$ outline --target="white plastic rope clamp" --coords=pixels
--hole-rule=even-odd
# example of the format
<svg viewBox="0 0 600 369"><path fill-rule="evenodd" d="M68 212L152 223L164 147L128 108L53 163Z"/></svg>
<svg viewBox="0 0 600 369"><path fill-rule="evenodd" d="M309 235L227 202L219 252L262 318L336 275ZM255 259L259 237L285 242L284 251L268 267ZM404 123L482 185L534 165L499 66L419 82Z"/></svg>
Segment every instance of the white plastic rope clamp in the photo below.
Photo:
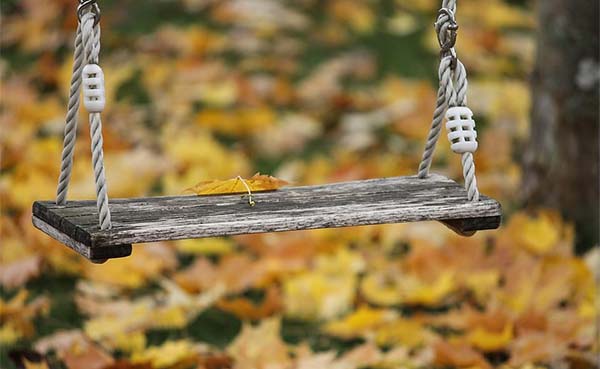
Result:
<svg viewBox="0 0 600 369"><path fill-rule="evenodd" d="M83 68L82 75L82 84L84 103L86 110L91 113L98 113L102 112L105 106L105 100L104 77L103 72L100 66L96 64L88 64Z"/></svg>
<svg viewBox="0 0 600 369"><path fill-rule="evenodd" d="M456 153L464 154L468 152L472 153L476 151L478 147L477 139L477 133L475 129L475 122L473 119L473 113L468 107L462 106L458 106L454 107L450 107L446 113L446 126L448 133L448 139L451 144L451 149Z"/></svg>

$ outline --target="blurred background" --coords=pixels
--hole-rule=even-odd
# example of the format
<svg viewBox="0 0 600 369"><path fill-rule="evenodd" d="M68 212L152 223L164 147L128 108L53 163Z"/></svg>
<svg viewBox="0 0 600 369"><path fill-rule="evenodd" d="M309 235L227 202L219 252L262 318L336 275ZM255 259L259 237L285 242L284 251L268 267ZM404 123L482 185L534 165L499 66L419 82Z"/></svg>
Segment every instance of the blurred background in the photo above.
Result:
<svg viewBox="0 0 600 369"><path fill-rule="evenodd" d="M133 368L264 369L357 368L594 368L598 352L598 199L598 3L586 1L466 0L458 2L458 55L469 71L469 107L475 112L480 145L475 157L480 191L501 201L505 214L503 228L462 239L438 223L403 224L193 240L135 246L132 256L95 266L31 226L31 202L55 198L77 19L75 0L1 0L0 202L0 368ZM416 174L435 103L439 49L433 29L439 1L369 0L100 0L102 35L100 63L105 73L107 106L102 116L109 197L116 198L180 193L200 181L266 173L299 185ZM69 199L95 197L87 118L82 110ZM434 170L462 182L460 159L442 136L434 157Z"/></svg>

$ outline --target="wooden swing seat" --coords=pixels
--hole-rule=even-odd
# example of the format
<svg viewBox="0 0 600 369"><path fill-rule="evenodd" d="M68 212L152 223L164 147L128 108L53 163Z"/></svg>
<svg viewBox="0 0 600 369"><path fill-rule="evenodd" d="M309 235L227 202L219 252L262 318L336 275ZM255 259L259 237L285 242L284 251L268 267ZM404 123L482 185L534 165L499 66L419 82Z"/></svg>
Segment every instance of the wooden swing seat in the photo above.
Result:
<svg viewBox="0 0 600 369"><path fill-rule="evenodd" d="M69 201L67 205L61 206L52 201L38 201L33 204L33 224L42 231L89 259L97 262L130 255L132 250L131 244L160 241L285 231L421 221L440 221L462 235L469 235L479 230L494 229L499 227L501 220L501 205L496 201L483 195L478 203L467 200L467 194L463 186L443 176L433 174L424 179L412 176L344 182L313 186L287 187L274 191L253 194L256 204L252 208L240 194L201 196L194 195L119 199L110 199L110 208L112 216L112 229L103 231L99 229L96 201Z"/></svg>

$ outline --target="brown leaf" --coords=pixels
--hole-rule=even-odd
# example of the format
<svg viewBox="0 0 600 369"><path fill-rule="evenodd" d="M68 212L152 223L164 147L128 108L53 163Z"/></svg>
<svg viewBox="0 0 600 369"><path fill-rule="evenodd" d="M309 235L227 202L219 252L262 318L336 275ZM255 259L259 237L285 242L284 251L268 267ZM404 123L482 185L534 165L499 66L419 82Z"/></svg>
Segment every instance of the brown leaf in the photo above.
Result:
<svg viewBox="0 0 600 369"><path fill-rule="evenodd" d="M246 255L228 255L221 260L217 266L206 259L202 258L197 259L191 266L175 274L174 279L179 285L189 292L196 292L206 290L218 284L223 284L226 288L227 292L232 293L240 292L254 285L266 277L267 271L262 264L257 263Z"/></svg>
<svg viewBox="0 0 600 369"><path fill-rule="evenodd" d="M119 360L102 368L103 369L153 369L152 365L149 363L132 363L126 360Z"/></svg>
<svg viewBox="0 0 600 369"><path fill-rule="evenodd" d="M229 356L225 354L220 353L218 354L204 354L198 359L198 363L199 367L197 369L233 369L233 359Z"/></svg>
<svg viewBox="0 0 600 369"><path fill-rule="evenodd" d="M68 369L101 369L114 363L114 359L101 347L93 342L82 332L78 330L60 331L37 342L36 349L44 353L53 350L57 352L58 356L65 364Z"/></svg>
<svg viewBox="0 0 600 369"><path fill-rule="evenodd" d="M460 343L451 343L444 341L439 341L434 344L435 356L435 363L441 366L460 367L479 367L485 369L491 369L491 365L486 360L481 353L478 352L466 344Z"/></svg>
<svg viewBox="0 0 600 369"><path fill-rule="evenodd" d="M568 351L568 342L551 334L535 332L518 337L512 342L510 350L510 359L509 364L515 366L519 366L527 363L544 361L542 362L548 362L565 355Z"/></svg>
<svg viewBox="0 0 600 369"><path fill-rule="evenodd" d="M287 367L291 362L289 349L280 337L281 321L279 318L270 318L261 321L258 325L254 327L248 324L244 325L240 333L226 350L236 361L236 368L243 369L261 369Z"/></svg>
<svg viewBox="0 0 600 369"><path fill-rule="evenodd" d="M217 303L217 307L220 309L233 314L242 319L256 320L265 318L273 315L282 309L282 297L279 290L275 285L267 289L263 302L257 304L253 303L249 299L241 297L240 298L226 299L221 300Z"/></svg>

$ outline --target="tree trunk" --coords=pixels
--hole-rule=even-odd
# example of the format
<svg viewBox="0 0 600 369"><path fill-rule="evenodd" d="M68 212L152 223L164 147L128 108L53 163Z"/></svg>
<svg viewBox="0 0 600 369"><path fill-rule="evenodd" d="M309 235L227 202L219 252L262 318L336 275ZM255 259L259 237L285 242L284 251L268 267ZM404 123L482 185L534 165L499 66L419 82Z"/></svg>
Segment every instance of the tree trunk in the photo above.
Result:
<svg viewBox="0 0 600 369"><path fill-rule="evenodd" d="M568 220L575 222L577 234L577 244L579 252L598 244L599 234L599 172L599 90L600 68L598 60L599 52L599 0L538 0L538 16L537 59L532 81L533 100L531 134L524 154L523 199L526 205L536 207L550 207L559 209Z"/></svg>

